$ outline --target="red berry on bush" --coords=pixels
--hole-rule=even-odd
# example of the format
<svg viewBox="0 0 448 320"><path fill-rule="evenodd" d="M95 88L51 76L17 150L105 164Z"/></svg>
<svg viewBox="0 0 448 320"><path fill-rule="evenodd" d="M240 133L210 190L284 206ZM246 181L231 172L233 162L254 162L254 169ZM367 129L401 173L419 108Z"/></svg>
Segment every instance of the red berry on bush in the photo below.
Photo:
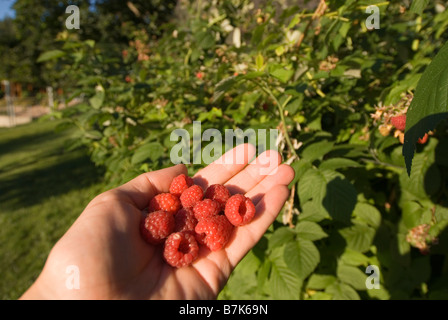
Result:
<svg viewBox="0 0 448 320"><path fill-rule="evenodd" d="M424 144L428 141L429 135L426 133L423 137L418 139L417 143L422 144Z"/></svg>
<svg viewBox="0 0 448 320"><path fill-rule="evenodd" d="M400 115L398 116L392 117L390 120L392 125L397 129L401 131L404 131L406 126L406 115Z"/></svg>

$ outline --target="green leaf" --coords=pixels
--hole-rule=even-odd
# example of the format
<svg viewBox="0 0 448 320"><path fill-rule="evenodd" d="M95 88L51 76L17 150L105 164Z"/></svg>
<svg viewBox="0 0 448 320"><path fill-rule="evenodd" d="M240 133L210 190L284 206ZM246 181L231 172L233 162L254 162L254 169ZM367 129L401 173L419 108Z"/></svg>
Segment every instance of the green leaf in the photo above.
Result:
<svg viewBox="0 0 448 320"><path fill-rule="evenodd" d="M357 203L353 212L358 221L360 221L365 223L370 226L375 228L375 229L379 227L381 223L381 214L378 209L377 209L373 206L367 203Z"/></svg>
<svg viewBox="0 0 448 320"><path fill-rule="evenodd" d="M320 255L318 250L314 244L308 240L298 239L294 242L289 242L285 245L284 254L284 260L286 264L294 273L298 275L301 280L305 279L317 266L320 261Z"/></svg>
<svg viewBox="0 0 448 320"><path fill-rule="evenodd" d="M325 292L331 294L333 300L360 300L360 298L358 294L350 285L340 282L336 282L326 288Z"/></svg>
<svg viewBox="0 0 448 320"><path fill-rule="evenodd" d="M53 50L44 52L38 57L37 62L39 63L51 60L57 59L66 55L67 54L63 51L59 50Z"/></svg>
<svg viewBox="0 0 448 320"><path fill-rule="evenodd" d="M375 229L365 225L361 224L353 224L355 225L339 230L339 232L346 241L347 243L347 247L355 251L364 252L368 251L372 243L373 239L375 235Z"/></svg>
<svg viewBox="0 0 448 320"><path fill-rule="evenodd" d="M361 164L353 160L345 158L333 158L324 161L319 165L319 169L324 170L335 170L343 168L355 167L354 168L363 166Z"/></svg>
<svg viewBox="0 0 448 320"><path fill-rule="evenodd" d="M304 221L319 222L325 219L329 219L330 217L328 213L324 207L320 204L317 203L313 201L309 201L302 205L302 211L299 216L299 221Z"/></svg>
<svg viewBox="0 0 448 320"><path fill-rule="evenodd" d="M326 188L326 192L325 197L323 200L323 205L333 219L343 222L348 223L356 204L357 200L357 194L356 190L352 184L348 180L337 177L328 182Z"/></svg>
<svg viewBox="0 0 448 320"><path fill-rule="evenodd" d="M419 15L421 15L429 3L429 0L413 0L410 9L410 11Z"/></svg>
<svg viewBox="0 0 448 320"><path fill-rule="evenodd" d="M403 149L403 153L407 169L408 175L410 175L415 148L415 144L419 138L423 137L425 133L436 128L437 124L448 117L448 43L445 43L428 67L427 67L419 81L412 101L407 112L405 135Z"/></svg>
<svg viewBox="0 0 448 320"><path fill-rule="evenodd" d="M365 282L367 278L367 275L358 268L353 266L343 265L345 264L339 264L337 270L337 276L339 280L349 285L355 289L358 290L366 290L367 288Z"/></svg>
<svg viewBox="0 0 448 320"><path fill-rule="evenodd" d="M307 240L315 241L324 238L329 236L325 233L320 225L314 222L306 221L300 221L296 226L296 230L298 237Z"/></svg>
<svg viewBox="0 0 448 320"><path fill-rule="evenodd" d="M322 290L334 283L337 279L335 276L331 275L317 274L315 273L310 276L307 286L307 288L318 290Z"/></svg>
<svg viewBox="0 0 448 320"><path fill-rule="evenodd" d="M270 270L269 284L271 289L272 295L274 299L285 300L291 299L296 300L300 299L300 294L303 281L298 277L296 273L291 270L285 263L283 259L282 251L279 247L273 254L270 258L272 262Z"/></svg>
<svg viewBox="0 0 448 320"><path fill-rule="evenodd" d="M152 142L144 145L138 148L134 153L131 159L131 164L136 164L140 163L149 159L152 161L157 161L162 155L163 157L163 147L160 143L156 142Z"/></svg>
<svg viewBox="0 0 448 320"><path fill-rule="evenodd" d="M278 68L277 68L270 72L271 75L279 80L284 83L288 82L293 75L294 74L294 70L288 69L286 69L282 67Z"/></svg>
<svg viewBox="0 0 448 320"><path fill-rule="evenodd" d="M321 159L324 155L331 151L334 145L334 142L324 140L319 142L313 143L308 146L304 148L301 154L303 159L307 160L311 162L317 159Z"/></svg>
<svg viewBox="0 0 448 320"><path fill-rule="evenodd" d="M273 233L269 238L269 240L268 245L270 249L276 248L281 246L288 242L293 240L296 235L296 233L291 229L287 227L281 227L277 229L273 232Z"/></svg>

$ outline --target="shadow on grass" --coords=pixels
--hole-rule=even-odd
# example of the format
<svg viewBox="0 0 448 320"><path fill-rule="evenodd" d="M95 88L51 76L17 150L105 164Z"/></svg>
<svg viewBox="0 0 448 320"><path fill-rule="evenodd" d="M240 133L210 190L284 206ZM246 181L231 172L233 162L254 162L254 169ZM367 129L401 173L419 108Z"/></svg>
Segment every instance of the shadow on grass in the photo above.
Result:
<svg viewBox="0 0 448 320"><path fill-rule="evenodd" d="M7 178L2 180L0 184L0 199L1 207L6 205L9 209L13 209L30 206L41 202L46 198L63 194L71 190L86 187L101 180L101 172L91 163L89 158L83 152L77 151L74 155L65 159L57 164L35 170L22 172L18 174L12 175Z"/></svg>
<svg viewBox="0 0 448 320"><path fill-rule="evenodd" d="M81 149L67 151L64 145L70 137L70 132L54 132L57 122L35 123L0 132L0 151L3 156L3 161L0 161L0 211L7 211L31 206L51 197L61 195L69 191L84 188L100 181L104 173L91 162L85 150Z"/></svg>

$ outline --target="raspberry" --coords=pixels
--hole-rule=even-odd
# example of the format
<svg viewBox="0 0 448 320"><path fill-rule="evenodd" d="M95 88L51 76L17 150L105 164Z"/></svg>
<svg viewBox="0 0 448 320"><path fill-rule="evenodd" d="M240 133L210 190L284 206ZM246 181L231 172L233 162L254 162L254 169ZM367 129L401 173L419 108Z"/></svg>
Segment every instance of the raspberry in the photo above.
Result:
<svg viewBox="0 0 448 320"><path fill-rule="evenodd" d="M193 179L188 176L184 174L180 174L173 179L170 185L169 190L170 193L175 195L178 197L189 187L193 185Z"/></svg>
<svg viewBox="0 0 448 320"><path fill-rule="evenodd" d="M199 221L195 228L196 235L196 239L199 243L204 245L208 247L211 251L218 251L226 245L230 238L233 228L232 224L228 220L225 215L218 215L211 217L205 218Z"/></svg>
<svg viewBox="0 0 448 320"><path fill-rule="evenodd" d="M205 198L214 200L221 204L221 210L224 210L225 206L225 204L230 197L231 196L229 190L224 186L219 184L216 184L209 186L206 190L204 197Z"/></svg>
<svg viewBox="0 0 448 320"><path fill-rule="evenodd" d="M160 210L148 214L141 222L140 227L140 231L142 236L148 243L156 245L162 243L166 237L167 237L173 232L175 223L173 215L165 211Z"/></svg>
<svg viewBox="0 0 448 320"><path fill-rule="evenodd" d="M179 198L172 194L168 193L160 193L151 199L149 206L149 212L151 212L161 210L168 212L172 214L176 213L181 207L181 204Z"/></svg>
<svg viewBox="0 0 448 320"><path fill-rule="evenodd" d="M429 137L427 133L421 138L419 138L417 142L420 144L425 144L427 141Z"/></svg>
<svg viewBox="0 0 448 320"><path fill-rule="evenodd" d="M400 115L398 116L392 117L390 120L392 125L397 129L401 131L404 131L406 126L406 115Z"/></svg>
<svg viewBox="0 0 448 320"><path fill-rule="evenodd" d="M253 218L255 214L255 207L250 199L241 194L236 194L229 198L230 199L226 202L225 209L225 215L230 222L235 226L239 226L244 225L250 222Z"/></svg>
<svg viewBox="0 0 448 320"><path fill-rule="evenodd" d="M201 187L197 185L192 185L192 186L188 188L181 194L180 199L181 203L184 208L190 208L194 207L195 204L203 199L203 191Z"/></svg>
<svg viewBox="0 0 448 320"><path fill-rule="evenodd" d="M197 223L197 220L192 210L190 209L182 208L174 215L175 223L174 232L189 231L195 232L194 231L194 229Z"/></svg>
<svg viewBox="0 0 448 320"><path fill-rule="evenodd" d="M178 268L190 265L198 256L199 252L199 247L195 238L194 234L190 232L174 232L166 239L164 247L163 256L166 262L170 265L174 267Z"/></svg>
<svg viewBox="0 0 448 320"><path fill-rule="evenodd" d="M197 220L201 220L207 217L218 215L221 207L220 203L216 201L209 199L205 199L203 200L198 202L193 208L193 213Z"/></svg>

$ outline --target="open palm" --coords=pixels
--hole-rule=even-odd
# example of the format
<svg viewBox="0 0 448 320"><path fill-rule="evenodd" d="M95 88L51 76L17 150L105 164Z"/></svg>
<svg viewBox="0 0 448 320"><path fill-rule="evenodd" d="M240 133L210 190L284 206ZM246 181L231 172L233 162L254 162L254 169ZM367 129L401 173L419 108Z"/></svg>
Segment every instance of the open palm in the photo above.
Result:
<svg viewBox="0 0 448 320"><path fill-rule="evenodd" d="M223 287L234 268L250 249L255 245L275 219L289 195L288 185L294 177L294 172L290 167L281 163L281 157L277 152L269 151L262 154L255 160L249 163L255 153L255 149L250 145L246 144L237 147L227 153L221 158L198 172L194 177L194 182L204 189L213 184L223 184L233 193L243 193L255 203L257 213L253 221L247 225L235 228L231 239L223 250L211 252L206 247L201 247L198 258L191 266L178 269L170 266L162 260L162 247L147 244L139 234L139 225L143 210L147 207L150 199L156 194L168 191L171 180L176 176L187 171L185 166L181 165L143 174L121 186L101 194L91 201L83 212L67 232L52 249L42 272L36 281L21 298L42 299L215 299ZM69 285L72 267L78 272L79 286Z"/></svg>

